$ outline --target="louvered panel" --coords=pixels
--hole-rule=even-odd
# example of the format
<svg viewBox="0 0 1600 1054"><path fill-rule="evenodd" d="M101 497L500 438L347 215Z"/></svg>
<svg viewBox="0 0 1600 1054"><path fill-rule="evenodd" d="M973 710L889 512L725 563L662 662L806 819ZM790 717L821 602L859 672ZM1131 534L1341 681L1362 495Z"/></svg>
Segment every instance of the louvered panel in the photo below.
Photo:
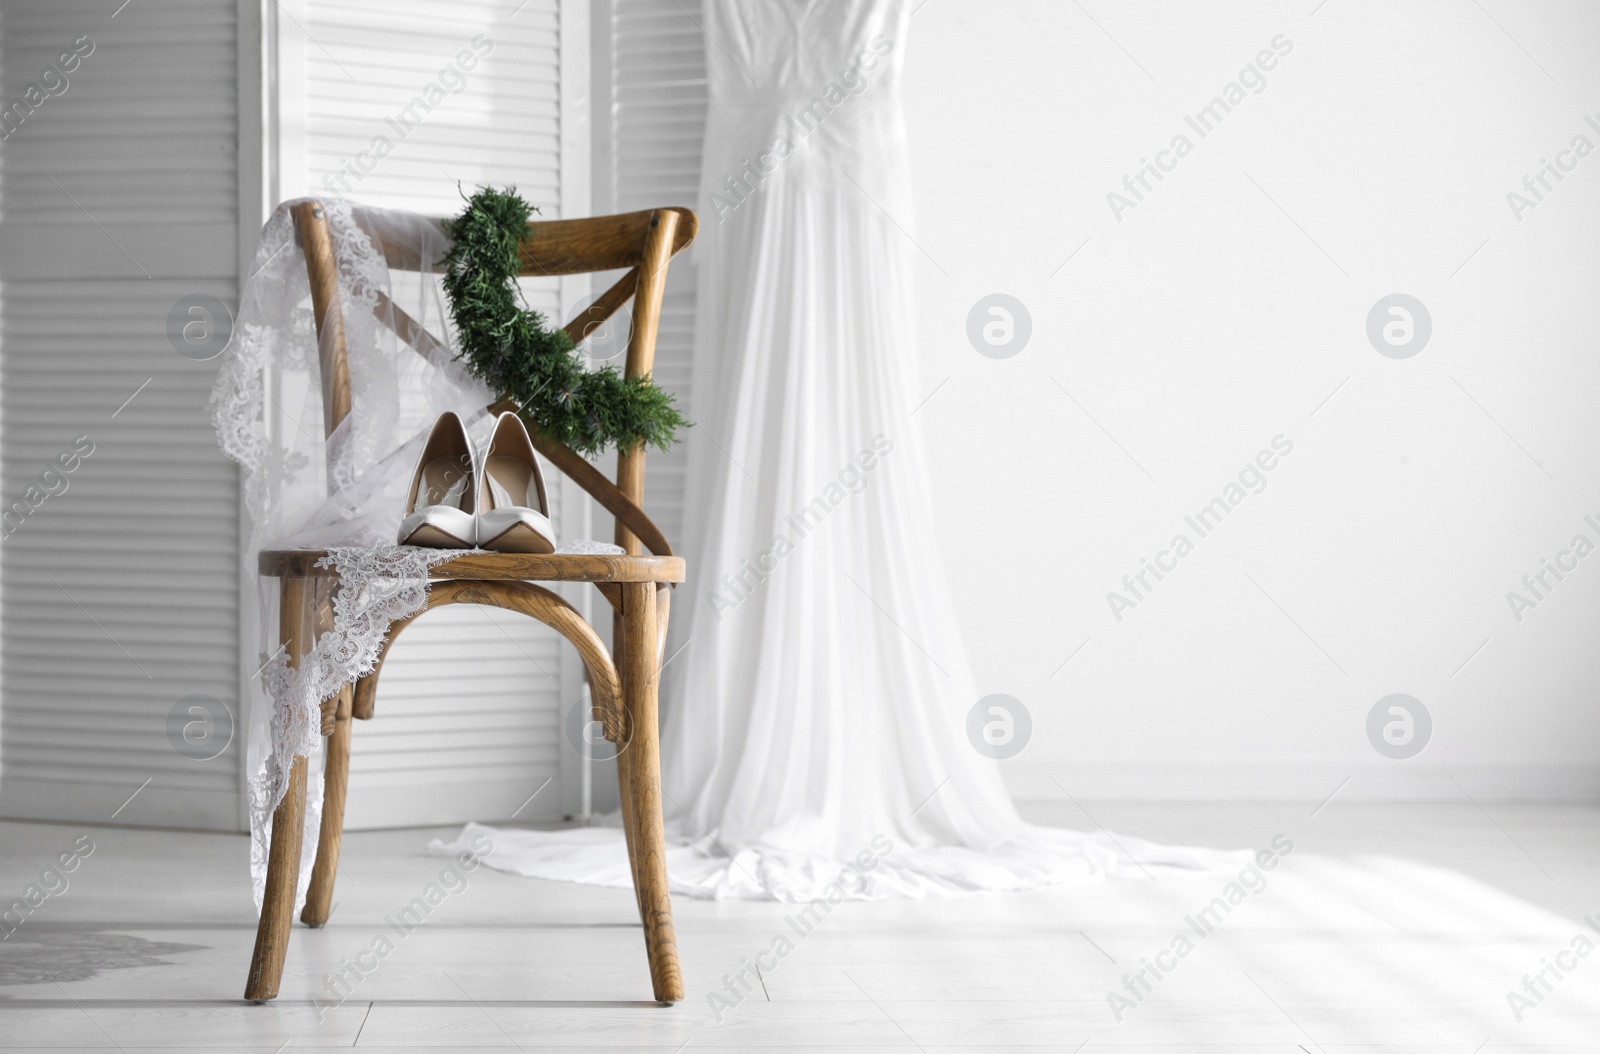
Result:
<svg viewBox="0 0 1600 1054"><path fill-rule="evenodd" d="M312 194L336 193L373 205L448 216L461 210L461 192L480 184L513 185L549 219L563 215L560 1L532 0L523 5L413 0L377 5L310 1L305 28L320 46L306 49L304 184ZM349 827L506 818L546 779L559 775L563 663L577 662L555 632L520 616L476 608L452 607L429 612L398 639L385 663L373 721L358 724L352 756ZM414 127L404 112L449 63L480 34L494 48L464 75L465 88L427 109L413 106ZM562 322L562 288L556 279L524 281L528 304ZM561 794L546 791L518 815L523 820L561 816ZM553 517L564 538L561 486L549 487ZM393 152L360 158L381 136ZM350 174L358 160L368 162L372 171ZM430 329L441 330L436 310L429 310Z"/></svg>
<svg viewBox="0 0 1600 1054"><path fill-rule="evenodd" d="M7 106L21 100L28 84L40 78L51 61L85 35L94 47L67 76L68 86L61 95L49 98L4 142L6 223L87 225L86 211L99 224L237 222L235 5L217 0L143 0L113 20L100 0L17 0L4 5L1 80Z"/></svg>
<svg viewBox="0 0 1600 1054"><path fill-rule="evenodd" d="M0 652L4 691L0 706L0 815L80 821L237 828L240 737L211 759L197 760L180 753L168 735L168 718L184 695L210 695L238 713L238 476L220 454L205 409L216 366L180 357L166 337L167 311L182 296L201 292L233 304L234 273L196 264L218 232L237 224L236 7L230 0L140 0L114 19L104 3L8 2L0 13L0 100L15 102L54 56L83 34L95 42L61 96L48 99L6 139L0 158L0 240L12 246L70 244L79 250L40 262L27 252L7 253L0 297L0 500L14 527L0 545ZM65 476L45 472L81 435L94 450ZM205 281L169 276L207 272Z"/></svg>
<svg viewBox="0 0 1600 1054"><path fill-rule="evenodd" d="M314 2L309 5L307 31L321 46L308 49L306 95L308 186L316 193L340 193L368 203L451 215L461 207L457 183L468 190L477 184L515 185L549 216L560 216L560 49L558 0L531 0L514 15L498 5L449 3L444 0L407 0L377 8ZM413 107L414 122L403 112L435 82L448 91L432 108ZM370 154L372 171L360 172L358 155L381 137L393 150L385 158ZM444 79L439 76L465 50L474 52L471 70L462 62ZM472 43L478 36L493 49Z"/></svg>
<svg viewBox="0 0 1600 1054"><path fill-rule="evenodd" d="M706 108L705 36L690 14L698 5L681 5L674 0L618 0L612 5L611 206L618 212L671 204L696 207ZM691 375L694 311L694 276L687 257L674 262L664 303L655 361L655 381L675 393L681 406L693 407L693 379ZM682 547L685 447L681 443L668 454L651 453L646 482L646 507L673 545Z"/></svg>

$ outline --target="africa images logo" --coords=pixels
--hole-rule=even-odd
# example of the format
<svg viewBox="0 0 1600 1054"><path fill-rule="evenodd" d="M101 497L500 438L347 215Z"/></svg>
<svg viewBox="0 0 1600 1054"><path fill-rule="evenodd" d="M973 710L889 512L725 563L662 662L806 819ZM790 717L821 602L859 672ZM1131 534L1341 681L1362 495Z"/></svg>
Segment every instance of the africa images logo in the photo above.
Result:
<svg viewBox="0 0 1600 1054"><path fill-rule="evenodd" d="M8 138L50 98L64 95L70 86L68 74L75 72L83 60L95 51L95 44L86 34L75 39L71 51L64 51L50 63L36 81L25 85L21 101L10 104L0 112L0 139Z"/></svg>

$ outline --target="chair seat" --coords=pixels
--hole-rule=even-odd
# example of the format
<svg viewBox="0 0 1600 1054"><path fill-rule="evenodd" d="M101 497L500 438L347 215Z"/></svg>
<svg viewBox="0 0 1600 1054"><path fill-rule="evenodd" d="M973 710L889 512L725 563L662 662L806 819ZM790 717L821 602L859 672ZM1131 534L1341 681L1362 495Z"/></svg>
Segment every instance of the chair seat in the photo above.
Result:
<svg viewBox="0 0 1600 1054"><path fill-rule="evenodd" d="M443 580L573 581L599 583L681 583L685 577L685 561L677 556L564 554L467 553L435 566L431 578ZM320 549L295 549L291 550L263 550L259 555L258 571L263 575L276 578L326 577L335 574L332 568L315 566L327 553Z"/></svg>

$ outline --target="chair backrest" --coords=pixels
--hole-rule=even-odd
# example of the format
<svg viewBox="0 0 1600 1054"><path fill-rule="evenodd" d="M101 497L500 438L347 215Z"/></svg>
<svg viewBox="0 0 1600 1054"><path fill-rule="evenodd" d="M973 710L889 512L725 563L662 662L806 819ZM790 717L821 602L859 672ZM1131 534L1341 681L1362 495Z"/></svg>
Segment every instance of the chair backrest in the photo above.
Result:
<svg viewBox="0 0 1600 1054"><path fill-rule="evenodd" d="M625 274L564 329L576 344L632 298L632 326L624 368L627 378L651 374L669 259L692 241L697 230L697 216L687 208L673 207L593 218L531 222L522 254L521 275L563 275L629 268ZM318 337L326 432L330 435L350 412L351 395L336 263L325 211L320 202L311 199L290 207L298 240L306 260ZM642 447L618 452L617 478L614 485L574 450L529 428L539 452L582 487L616 518L616 543L635 555L647 548L656 555L671 555L670 545L642 510L645 452ZM421 271L414 237L399 237L396 221L414 224L419 217L356 208L362 227L375 235L391 269ZM441 341L380 293L375 315L424 358L451 354ZM515 409L515 405L504 399L491 410ZM443 219L425 218L442 229Z"/></svg>

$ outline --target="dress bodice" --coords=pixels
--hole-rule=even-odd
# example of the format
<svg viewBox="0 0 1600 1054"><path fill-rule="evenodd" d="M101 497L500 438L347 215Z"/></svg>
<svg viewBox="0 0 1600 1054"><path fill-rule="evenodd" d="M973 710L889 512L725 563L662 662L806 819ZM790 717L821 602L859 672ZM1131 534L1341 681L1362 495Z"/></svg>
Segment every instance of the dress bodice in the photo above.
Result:
<svg viewBox="0 0 1600 1054"><path fill-rule="evenodd" d="M703 207L718 215L766 174L782 171L789 189L844 184L841 172L876 196L902 184L904 133L898 89L912 0L705 0L706 50L710 92L702 181Z"/></svg>
<svg viewBox="0 0 1600 1054"><path fill-rule="evenodd" d="M706 0L709 74L713 82L711 96L716 101L735 99L747 90L802 101L858 65L875 83L898 78L905 23L909 16L910 0ZM880 58L862 57L865 52L877 54Z"/></svg>

